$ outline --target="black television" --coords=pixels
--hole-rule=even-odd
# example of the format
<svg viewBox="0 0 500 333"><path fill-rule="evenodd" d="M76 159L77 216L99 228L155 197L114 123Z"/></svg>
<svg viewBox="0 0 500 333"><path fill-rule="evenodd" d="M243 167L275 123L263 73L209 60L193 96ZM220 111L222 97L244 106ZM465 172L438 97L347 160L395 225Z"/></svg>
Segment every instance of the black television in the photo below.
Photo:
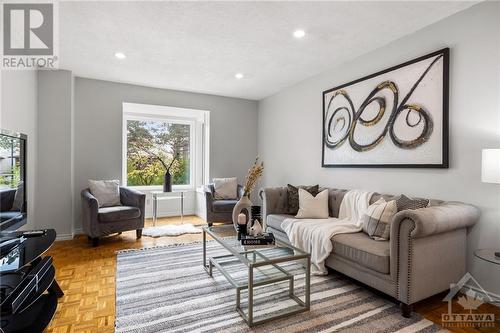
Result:
<svg viewBox="0 0 500 333"><path fill-rule="evenodd" d="M27 222L27 191L26 172L27 166L26 162L27 136L23 134L1 129L0 130L0 231L9 230L15 230L19 228Z"/></svg>

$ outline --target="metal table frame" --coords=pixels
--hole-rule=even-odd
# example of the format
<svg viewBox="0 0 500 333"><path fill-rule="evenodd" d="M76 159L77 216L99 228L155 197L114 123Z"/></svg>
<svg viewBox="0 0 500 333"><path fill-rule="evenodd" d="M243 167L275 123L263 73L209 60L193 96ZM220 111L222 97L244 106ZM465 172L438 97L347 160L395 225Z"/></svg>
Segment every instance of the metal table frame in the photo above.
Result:
<svg viewBox="0 0 500 333"><path fill-rule="evenodd" d="M209 276L212 276L213 268L215 266L236 290L236 310L250 327L262 323L310 310L310 254L304 252L288 244L282 243L279 246L288 248L294 251L293 255L284 256L276 258L270 259L261 253L255 250L241 251L227 243L223 238L211 229L225 227L203 227L203 265ZM289 280L288 289L288 296L297 303L297 306L281 310L278 314L260 319L255 319L253 313L254 301L253 303L254 289L253 288ZM305 302L294 294L294 276L278 265L280 263L290 262L300 260L305 260ZM234 280L219 261L221 259L227 259L234 258L234 261L245 264L248 268L248 279L247 283L242 284ZM207 262L206 235L208 234L232 254L209 257ZM282 276L266 279L258 282L254 282L254 269L258 268L264 266L272 266L281 272ZM247 313L240 307L241 295L241 291L247 289L248 291L248 308ZM260 262L254 262L257 255L264 260ZM224 264L232 262L226 260ZM247 259L252 255L252 260Z"/></svg>
<svg viewBox="0 0 500 333"><path fill-rule="evenodd" d="M179 199L180 199L180 210L181 224L183 224L184 210L184 191L168 192L157 191L153 191L152 194L152 199L153 221L153 226L157 225L156 224L158 212L158 201L166 200Z"/></svg>

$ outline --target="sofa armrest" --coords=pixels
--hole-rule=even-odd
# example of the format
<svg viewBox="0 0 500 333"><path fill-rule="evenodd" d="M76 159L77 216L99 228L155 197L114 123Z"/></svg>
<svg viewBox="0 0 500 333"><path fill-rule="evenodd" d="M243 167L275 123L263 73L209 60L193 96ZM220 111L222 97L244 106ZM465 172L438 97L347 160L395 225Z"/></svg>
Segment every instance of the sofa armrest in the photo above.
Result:
<svg viewBox="0 0 500 333"><path fill-rule="evenodd" d="M409 236L413 238L419 238L442 233L450 232L455 230L469 227L475 224L479 218L479 210L474 206L458 202L446 202L442 204L414 210L405 210L396 214L391 225L391 238L397 238L400 230L400 225L406 221L406 223L413 223Z"/></svg>
<svg viewBox="0 0 500 333"><path fill-rule="evenodd" d="M263 207L262 210L262 216L265 221L266 215L275 214L288 214L288 192L286 187L276 187L274 188L265 188L260 190L259 195L262 200Z"/></svg>
<svg viewBox="0 0 500 333"><path fill-rule="evenodd" d="M448 289L451 283L455 283L465 274L466 252L466 228L475 224L479 217L479 210L473 206L457 202L445 202L439 205L413 210L405 210L396 214L391 225L391 270L397 275L397 299L405 304L409 305Z"/></svg>

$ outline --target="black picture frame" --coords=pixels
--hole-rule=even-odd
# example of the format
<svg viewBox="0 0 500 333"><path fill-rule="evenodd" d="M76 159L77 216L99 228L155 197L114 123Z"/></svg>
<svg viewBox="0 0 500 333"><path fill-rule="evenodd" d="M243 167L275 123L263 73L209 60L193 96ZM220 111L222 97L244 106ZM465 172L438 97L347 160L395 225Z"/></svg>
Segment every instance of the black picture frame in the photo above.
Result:
<svg viewBox="0 0 500 333"><path fill-rule="evenodd" d="M400 64L346 83L324 91L322 93L322 139L321 143L322 147L322 167L325 168L428 168L445 169L449 168L449 68L450 48L443 48L443 49L427 54ZM443 98L442 113L442 163L438 164L325 164L325 95L329 93L378 76L389 72L441 54L443 55L443 89L442 94Z"/></svg>

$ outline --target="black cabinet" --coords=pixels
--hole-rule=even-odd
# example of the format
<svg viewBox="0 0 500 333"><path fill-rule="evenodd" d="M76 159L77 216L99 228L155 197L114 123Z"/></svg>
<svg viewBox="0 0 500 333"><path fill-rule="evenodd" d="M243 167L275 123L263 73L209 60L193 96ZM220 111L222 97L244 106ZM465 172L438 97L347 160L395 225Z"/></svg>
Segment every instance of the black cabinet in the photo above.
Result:
<svg viewBox="0 0 500 333"><path fill-rule="evenodd" d="M52 263L52 257L43 255L55 241L56 233L53 229L46 229L40 235L27 234L20 232L6 232L0 233L2 240L18 237L24 239L20 244L0 257L0 286L1 330L7 333L22 332L42 332L51 320L56 310L58 299L64 295L55 278L55 269Z"/></svg>

